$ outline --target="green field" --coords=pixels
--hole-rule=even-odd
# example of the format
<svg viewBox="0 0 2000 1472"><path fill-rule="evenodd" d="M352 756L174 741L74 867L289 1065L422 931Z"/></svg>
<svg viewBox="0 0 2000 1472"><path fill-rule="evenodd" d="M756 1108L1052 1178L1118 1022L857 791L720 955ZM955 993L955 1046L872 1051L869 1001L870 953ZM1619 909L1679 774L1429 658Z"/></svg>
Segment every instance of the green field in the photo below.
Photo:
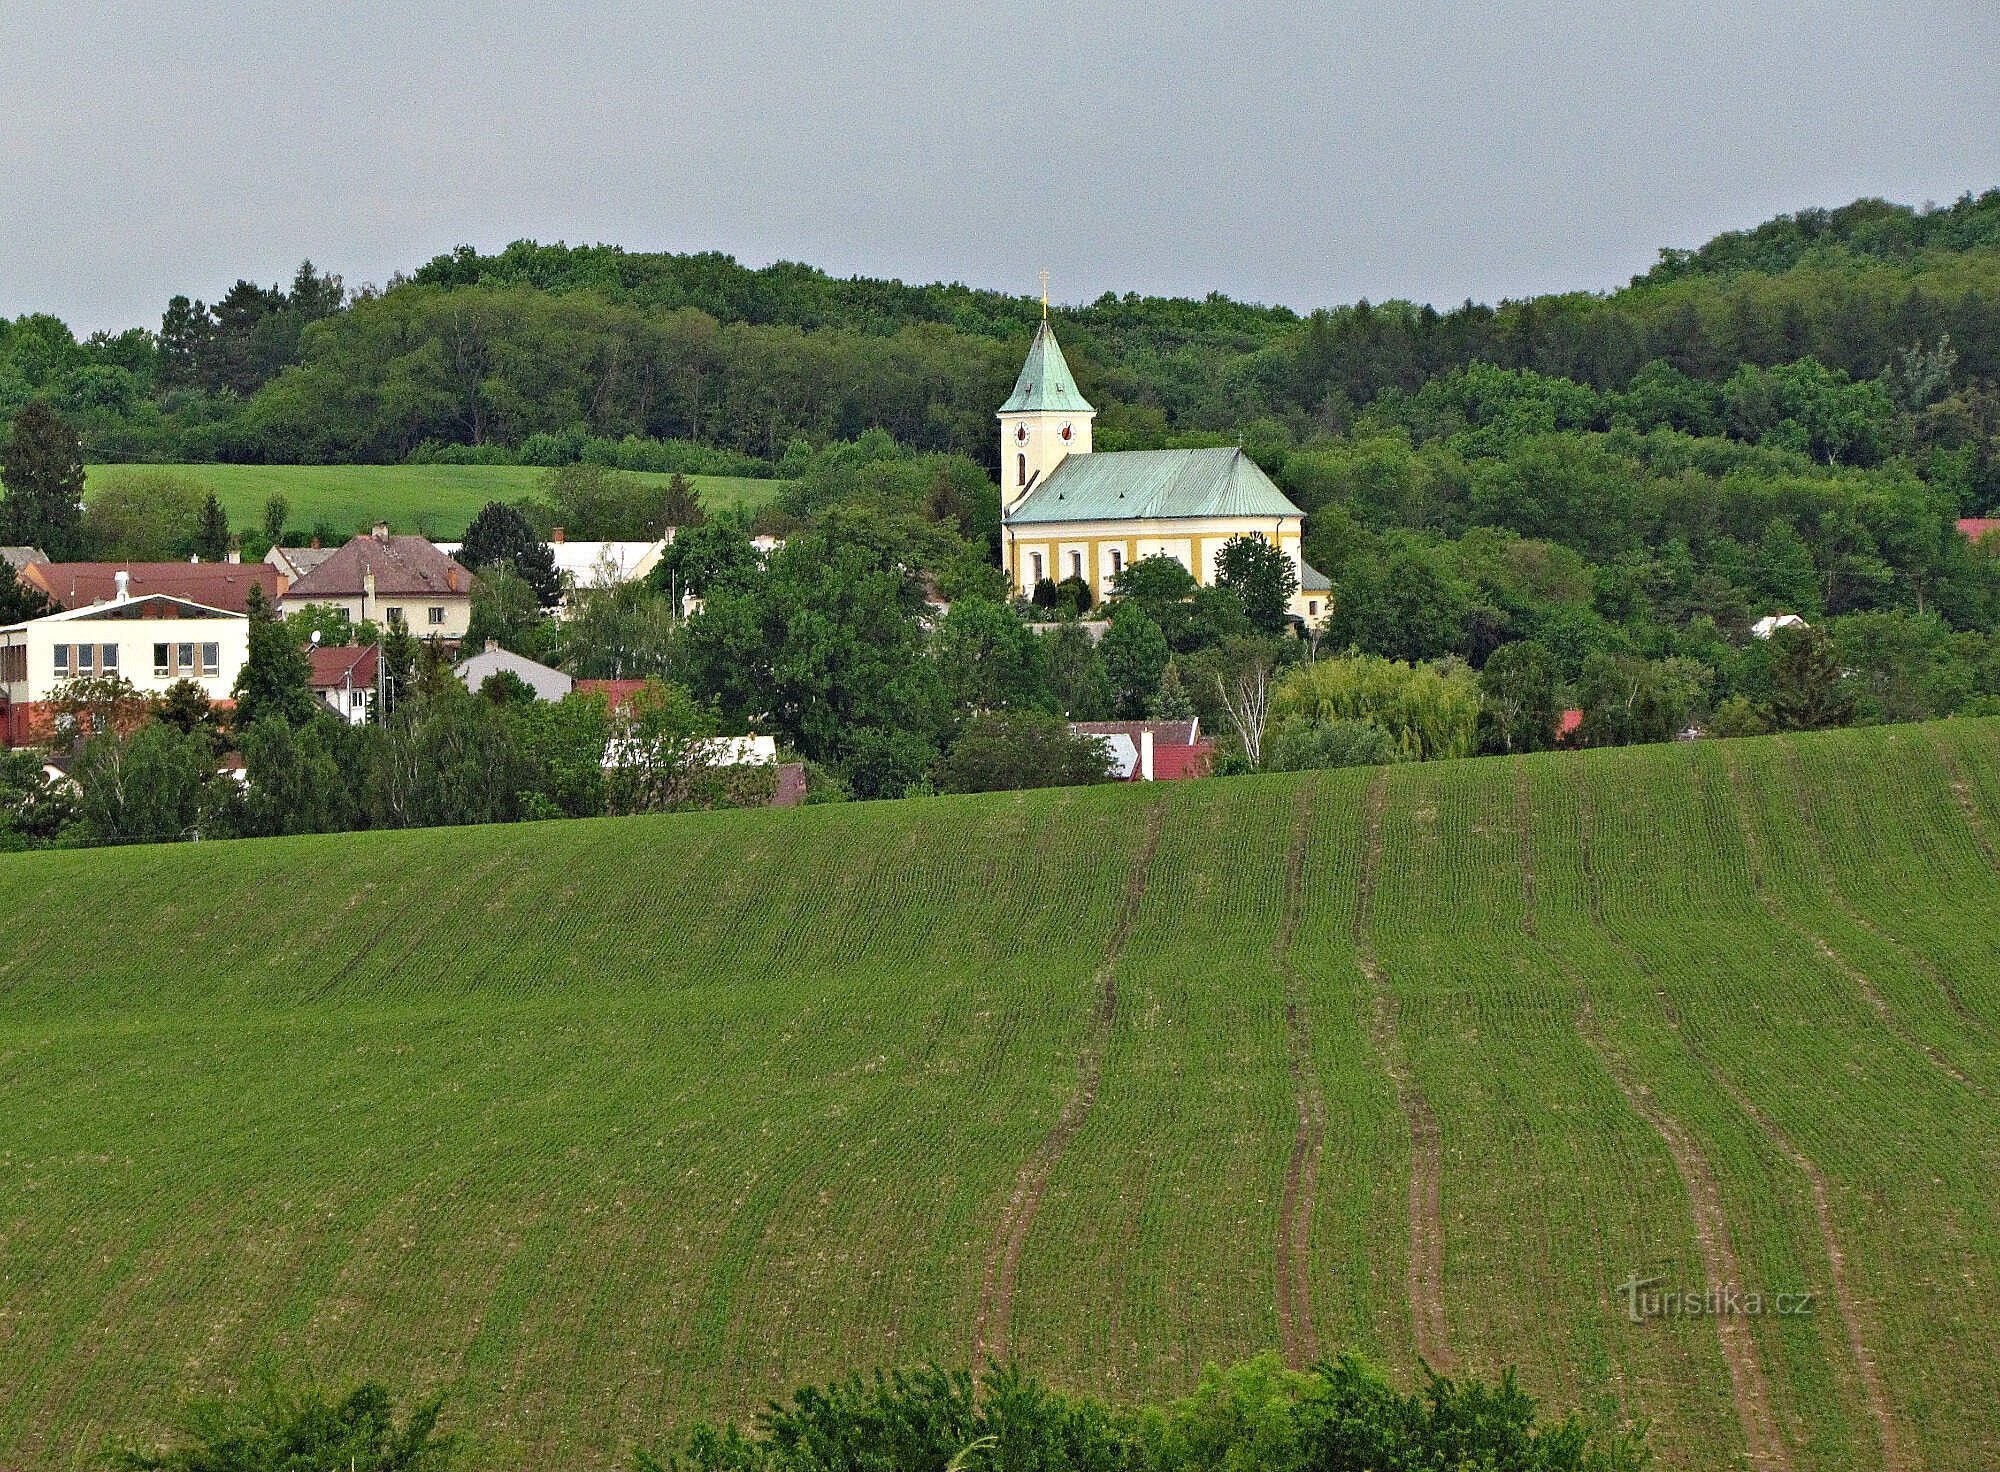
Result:
<svg viewBox="0 0 2000 1472"><path fill-rule="evenodd" d="M322 520L344 534L364 529L378 519L387 519L393 530L448 540L459 538L474 515L491 500L514 501L534 494L545 471L535 467L430 465L368 465L98 464L86 468L86 500L92 489L135 476L170 475L216 494L236 530L260 526L266 500L276 492L289 502L288 526L305 531ZM742 506L754 512L775 498L783 482L735 477L688 476L709 511ZM637 479L665 486L670 475L632 471Z"/></svg>
<svg viewBox="0 0 2000 1472"><path fill-rule="evenodd" d="M1128 1396L1187 1388L1203 1363L1279 1346L1295 1361L1354 1345L1395 1369L1519 1365L1526 1385L1564 1405L1615 1401L1650 1418L1665 1467L1986 1469L2000 1460L2000 721L1265 778L706 815L8 856L0 870L0 1467L84 1466L110 1436L153 1431L181 1395L230 1384L258 1363L448 1391L484 1467L618 1467L689 1415L738 1415L798 1382L876 1363L1007 1355L1064 1386ZM1628 1319L1617 1286L1636 1274L1664 1289L1816 1294L1805 1313Z"/></svg>

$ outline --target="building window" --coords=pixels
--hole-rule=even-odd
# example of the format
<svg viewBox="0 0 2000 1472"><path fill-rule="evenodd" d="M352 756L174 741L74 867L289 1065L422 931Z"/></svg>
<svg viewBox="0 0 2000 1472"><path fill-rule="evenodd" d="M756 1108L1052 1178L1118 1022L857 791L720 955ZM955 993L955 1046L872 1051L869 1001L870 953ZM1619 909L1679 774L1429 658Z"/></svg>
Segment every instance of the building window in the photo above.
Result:
<svg viewBox="0 0 2000 1472"><path fill-rule="evenodd" d="M27 677L26 647L18 645L11 645L0 649L0 682L11 683L25 681Z"/></svg>
<svg viewBox="0 0 2000 1472"><path fill-rule="evenodd" d="M428 623L432 626L442 625L445 621L446 609L441 606L429 606L428 611Z"/></svg>
<svg viewBox="0 0 2000 1472"><path fill-rule="evenodd" d="M365 708L367 700L367 691L360 689L355 689L350 692L349 700L350 708L354 710L360 710Z"/></svg>
<svg viewBox="0 0 2000 1472"><path fill-rule="evenodd" d="M1017 457L1017 485L1025 487L1027 480L1027 469L1025 453L1019 453Z"/></svg>
<svg viewBox="0 0 2000 1472"><path fill-rule="evenodd" d="M119 646L111 643L101 647L99 666L102 673L108 676L119 673Z"/></svg>
<svg viewBox="0 0 2000 1472"><path fill-rule="evenodd" d="M196 646L192 643L180 643L176 650L177 658L176 662L177 672L190 673L196 668Z"/></svg>
<svg viewBox="0 0 2000 1472"><path fill-rule="evenodd" d="M71 671L71 647L66 645L55 645L53 649L53 666L54 678L58 680L68 679Z"/></svg>
<svg viewBox="0 0 2000 1472"><path fill-rule="evenodd" d="M1110 572L1114 578L1123 571L1123 559L1121 551L1114 549L1110 551Z"/></svg>
<svg viewBox="0 0 2000 1472"><path fill-rule="evenodd" d="M154 676L159 677L168 675L171 670L170 645L163 643L157 643L153 646Z"/></svg>
<svg viewBox="0 0 2000 1472"><path fill-rule="evenodd" d="M404 609L399 606L393 606L385 609L386 620L391 627L401 627L404 623Z"/></svg>
<svg viewBox="0 0 2000 1472"><path fill-rule="evenodd" d="M1070 554L1071 564L1071 576L1080 580L1083 576L1083 553L1073 550Z"/></svg>
<svg viewBox="0 0 2000 1472"><path fill-rule="evenodd" d="M88 644L75 647L75 668L79 678L94 675L96 647Z"/></svg>
<svg viewBox="0 0 2000 1472"><path fill-rule="evenodd" d="M203 675L213 676L219 674L219 643L210 642L201 644L201 671Z"/></svg>
<svg viewBox="0 0 2000 1472"><path fill-rule="evenodd" d="M1031 554L1031 563L1034 583L1040 583L1044 578L1044 564L1042 554L1038 552Z"/></svg>
<svg viewBox="0 0 2000 1472"><path fill-rule="evenodd" d="M1316 617L1318 612L1318 604L1317 600L1308 600L1309 616Z"/></svg>

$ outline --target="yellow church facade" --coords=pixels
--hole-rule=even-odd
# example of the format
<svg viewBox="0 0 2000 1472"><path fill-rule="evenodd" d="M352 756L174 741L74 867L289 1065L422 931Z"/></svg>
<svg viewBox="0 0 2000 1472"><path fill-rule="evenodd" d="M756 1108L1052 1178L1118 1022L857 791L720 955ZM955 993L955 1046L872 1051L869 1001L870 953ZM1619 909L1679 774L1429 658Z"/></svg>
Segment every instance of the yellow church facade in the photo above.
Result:
<svg viewBox="0 0 2000 1472"><path fill-rule="evenodd" d="M1204 587L1216 581L1215 557L1231 538L1248 535L1264 539L1289 558L1299 581L1290 612L1312 624L1328 613L1329 583L1302 560L1302 513L1239 448L1091 452L1091 428L1096 413L1078 391L1047 320L1040 323L1013 393L1000 410L1003 563L1017 591L1028 595L1039 581L1081 578L1101 600L1122 568L1147 557L1164 555L1179 561Z"/></svg>

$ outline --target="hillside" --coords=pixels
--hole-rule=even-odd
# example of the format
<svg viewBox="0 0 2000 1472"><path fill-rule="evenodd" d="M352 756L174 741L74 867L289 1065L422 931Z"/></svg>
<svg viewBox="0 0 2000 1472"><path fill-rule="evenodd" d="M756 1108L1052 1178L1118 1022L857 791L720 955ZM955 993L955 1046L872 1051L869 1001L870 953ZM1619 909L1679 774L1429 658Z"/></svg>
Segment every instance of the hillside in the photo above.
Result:
<svg viewBox="0 0 2000 1472"><path fill-rule="evenodd" d="M613 1467L691 1414L737 1414L802 1380L881 1362L1014 1356L1057 1383L1122 1395L1188 1386L1202 1362L1280 1345L1294 1360L1353 1344L1398 1369L1519 1363L1526 1385L1565 1404L1612 1398L1653 1419L1664 1466L1978 1468L2000 1460L2000 1363L1989 1300L1999 1269L2000 721L1955 723L1187 785L0 857L0 1444L0 1466L69 1467L267 1356L335 1378L379 1372L399 1388L445 1386L486 1467ZM1806 1314L1626 1320L1618 1284L1817 1294Z"/></svg>
<svg viewBox="0 0 2000 1472"><path fill-rule="evenodd" d="M170 476L217 496L233 527L257 526L266 500L275 493L288 501L291 525L308 528L322 521L347 536L377 518L387 518L395 531L425 534L439 539L457 539L480 509L491 500L515 501L534 495L544 472L534 467L466 465L342 465L106 464L87 467L86 492L139 477ZM741 507L754 511L775 498L784 483L770 480L697 475L686 477L709 509ZM631 472L635 478L664 487L672 477L663 473Z"/></svg>

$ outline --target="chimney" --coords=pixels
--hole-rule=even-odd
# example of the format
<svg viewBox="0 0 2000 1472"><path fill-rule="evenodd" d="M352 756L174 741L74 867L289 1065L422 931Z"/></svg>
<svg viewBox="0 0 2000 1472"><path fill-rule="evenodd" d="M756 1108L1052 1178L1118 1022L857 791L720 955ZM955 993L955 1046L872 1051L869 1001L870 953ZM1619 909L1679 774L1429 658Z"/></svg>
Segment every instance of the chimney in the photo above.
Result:
<svg viewBox="0 0 2000 1472"><path fill-rule="evenodd" d="M241 553L240 546L232 544L225 554L225 563L233 565L241 565Z"/></svg>
<svg viewBox="0 0 2000 1472"><path fill-rule="evenodd" d="M321 545L320 539L316 534L311 537L309 544L310 548L315 549L319 549Z"/></svg>
<svg viewBox="0 0 2000 1472"><path fill-rule="evenodd" d="M366 621L372 617L371 609L376 599L376 579L372 571L365 571L362 580L362 620Z"/></svg>
<svg viewBox="0 0 2000 1472"><path fill-rule="evenodd" d="M499 652L500 647L498 643L497 639L488 637L485 642L485 652L491 654Z"/></svg>
<svg viewBox="0 0 2000 1472"><path fill-rule="evenodd" d="M565 535L564 528L560 526L551 527L550 538L551 544L562 544L565 540Z"/></svg>
<svg viewBox="0 0 2000 1472"><path fill-rule="evenodd" d="M116 601L124 601L130 597L129 580L129 571L121 569L115 572L114 576Z"/></svg>
<svg viewBox="0 0 2000 1472"><path fill-rule="evenodd" d="M1141 781L1154 781L1154 734L1151 723L1141 725L1139 747L1139 764Z"/></svg>
<svg viewBox="0 0 2000 1472"><path fill-rule="evenodd" d="M372 533L373 538L380 542L387 542L389 535L389 528L386 521L378 521L373 524Z"/></svg>

